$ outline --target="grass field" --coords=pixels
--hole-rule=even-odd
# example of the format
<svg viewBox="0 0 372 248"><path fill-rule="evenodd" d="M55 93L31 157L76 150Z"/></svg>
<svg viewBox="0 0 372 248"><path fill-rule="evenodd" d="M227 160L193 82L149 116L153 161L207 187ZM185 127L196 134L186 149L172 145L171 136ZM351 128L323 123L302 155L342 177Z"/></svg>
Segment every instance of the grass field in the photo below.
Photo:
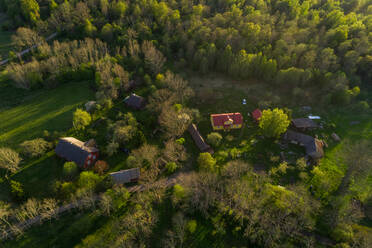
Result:
<svg viewBox="0 0 372 248"><path fill-rule="evenodd" d="M16 106L13 106L0 112L0 146L8 146L15 147L22 141L42 136L43 130L56 131L66 130L71 127L72 119L72 112L79 106L85 103L86 101L94 98L93 91L89 90L88 82L81 82L77 83L71 83L63 85L55 89L49 90L41 90L30 92L23 102L18 99L13 100L20 103ZM8 85L7 89L10 94L17 90L11 89ZM18 95L22 96L26 94L22 91L17 91ZM7 97L7 105L13 102ZM4 106L0 98L0 106ZM6 90L0 94L6 94Z"/></svg>
<svg viewBox="0 0 372 248"><path fill-rule="evenodd" d="M0 31L0 56L4 59L8 57L8 54L10 50L11 50L13 46L11 38L11 36L15 33L11 31Z"/></svg>

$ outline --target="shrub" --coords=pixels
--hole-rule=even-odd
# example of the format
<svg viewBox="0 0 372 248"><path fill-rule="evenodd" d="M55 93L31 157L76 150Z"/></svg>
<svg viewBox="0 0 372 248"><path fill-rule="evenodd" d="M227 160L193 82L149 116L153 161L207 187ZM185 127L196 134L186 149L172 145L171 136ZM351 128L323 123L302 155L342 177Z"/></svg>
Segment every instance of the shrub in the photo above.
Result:
<svg viewBox="0 0 372 248"><path fill-rule="evenodd" d="M78 108L74 113L73 116L73 125L75 129L80 130L85 129L85 127L89 125L91 123L92 119L89 113L83 110Z"/></svg>
<svg viewBox="0 0 372 248"><path fill-rule="evenodd" d="M216 162L214 158L212 157L210 153L200 153L198 158L197 161L198 164L200 169L203 170L210 171L214 171L215 169Z"/></svg>
<svg viewBox="0 0 372 248"><path fill-rule="evenodd" d="M65 182L63 183L62 183L60 187L60 191L65 199L66 198L67 198L74 194L75 190L76 192L76 187L74 183L70 182Z"/></svg>
<svg viewBox="0 0 372 248"><path fill-rule="evenodd" d="M232 159L234 159L238 158L238 157L240 153L240 151L238 149L234 147L234 149L233 147L230 151L230 155Z"/></svg>
<svg viewBox="0 0 372 248"><path fill-rule="evenodd" d="M22 184L19 182L12 180L10 181L11 191L11 192L16 199L19 200L23 198L25 194L23 188Z"/></svg>
<svg viewBox="0 0 372 248"><path fill-rule="evenodd" d="M217 162L221 163L226 161L229 155L230 154L226 151L223 150L219 151L218 151L216 155L216 158Z"/></svg>
<svg viewBox="0 0 372 248"><path fill-rule="evenodd" d="M103 175L105 171L107 171L109 168L109 166L107 162L100 160L98 160L95 164L93 168L94 172L95 172L100 175Z"/></svg>
<svg viewBox="0 0 372 248"><path fill-rule="evenodd" d="M259 127L261 128L263 134L267 137L272 138L276 138L286 131L290 123L288 116L282 109L277 108L272 110L268 109L263 111L262 116L259 123Z"/></svg>
<svg viewBox="0 0 372 248"><path fill-rule="evenodd" d="M369 106L368 102L364 101L359 101L355 106L355 110L361 112L368 110L370 106Z"/></svg>
<svg viewBox="0 0 372 248"><path fill-rule="evenodd" d="M12 173L15 173L19 168L19 164L21 161L21 159L18 153L13 150L9 148L0 148L0 168L6 169Z"/></svg>
<svg viewBox="0 0 372 248"><path fill-rule="evenodd" d="M176 163L174 162L171 162L167 163L165 167L166 167L168 173L172 173L175 172L178 167Z"/></svg>
<svg viewBox="0 0 372 248"><path fill-rule="evenodd" d="M208 134L207 138L207 142L213 146L215 147L219 146L222 140L222 138L221 134L220 134L216 132L211 132L213 133Z"/></svg>
<svg viewBox="0 0 372 248"><path fill-rule="evenodd" d="M347 224L343 223L339 223L332 231L331 234L332 238L337 241L345 241L347 242L352 240L353 238L353 231L351 226Z"/></svg>
<svg viewBox="0 0 372 248"><path fill-rule="evenodd" d="M184 188L180 185L179 184L175 184L173 187L172 201L175 205L182 201L185 197L186 196L186 192Z"/></svg>
<svg viewBox="0 0 372 248"><path fill-rule="evenodd" d="M195 220L190 220L187 224L187 228L188 232L192 234L193 233L196 231L197 225L197 221Z"/></svg>
<svg viewBox="0 0 372 248"><path fill-rule="evenodd" d="M66 179L71 180L77 175L79 170L77 164L74 162L66 162L63 167L63 174Z"/></svg>
<svg viewBox="0 0 372 248"><path fill-rule="evenodd" d="M95 190L95 189L98 184L102 179L100 176L90 171L85 171L80 174L80 176L78 182L79 187L91 190Z"/></svg>
<svg viewBox="0 0 372 248"><path fill-rule="evenodd" d="M36 157L40 156L44 154L51 148L51 144L43 139L41 138L25 141L19 146L22 148L22 153L29 157Z"/></svg>

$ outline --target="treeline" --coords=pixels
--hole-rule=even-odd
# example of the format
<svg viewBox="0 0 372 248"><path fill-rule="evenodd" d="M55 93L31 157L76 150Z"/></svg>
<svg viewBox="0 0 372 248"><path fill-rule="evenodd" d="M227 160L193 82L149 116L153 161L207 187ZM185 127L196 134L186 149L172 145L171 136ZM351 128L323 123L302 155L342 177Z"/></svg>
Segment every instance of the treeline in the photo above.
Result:
<svg viewBox="0 0 372 248"><path fill-rule="evenodd" d="M371 12L370 1L286 1L251 1L243 0L227 2L223 1L208 1L203 3L182 1L103 1L49 1L49 14L35 22L35 27L39 34L57 31L62 35L73 39L98 38L109 44L110 55L114 57L122 56L121 66L143 78L146 67L155 75L161 71L167 57L170 65L181 68L189 67L204 74L213 71L219 71L238 79L259 79L287 90L294 97L303 97L301 90L306 90L317 84L314 94L323 92L322 97L325 103L349 103L348 90L365 82L372 81L371 23ZM51 57L46 46L35 51L35 59L25 71L38 67L34 62L44 56ZM36 81L40 81L40 77L34 76ZM63 68L75 66L66 64ZM39 1L40 5L45 5L44 1Z"/></svg>

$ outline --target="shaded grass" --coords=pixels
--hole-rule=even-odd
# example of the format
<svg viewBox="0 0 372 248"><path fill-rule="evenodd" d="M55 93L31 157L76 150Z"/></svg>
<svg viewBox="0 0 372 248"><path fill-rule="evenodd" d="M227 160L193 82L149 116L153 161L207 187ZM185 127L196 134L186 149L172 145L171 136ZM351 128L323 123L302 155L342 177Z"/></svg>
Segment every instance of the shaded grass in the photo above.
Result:
<svg viewBox="0 0 372 248"><path fill-rule="evenodd" d="M33 92L30 92L30 98L18 106L0 112L0 119L2 120L0 123L0 145L14 147L23 141L41 136L43 131L43 130L56 131L66 130L71 127L72 119L72 112L78 107L93 97L93 93L88 86L88 82L72 83L62 85L56 89L48 90L41 90Z"/></svg>
<svg viewBox="0 0 372 248"><path fill-rule="evenodd" d="M0 31L0 54L2 58L3 59L7 58L9 52L13 47L13 46L12 42L11 37L14 33L13 31Z"/></svg>
<svg viewBox="0 0 372 248"><path fill-rule="evenodd" d="M102 216L95 212L91 213L79 213L73 212L59 218L50 222L46 222L39 226L34 227L25 232L23 236L13 240L5 242L1 247L8 248L18 247L21 248L48 248L52 247L56 248L73 247L78 244L79 244L82 239L91 233L93 233L106 222L106 217Z"/></svg>

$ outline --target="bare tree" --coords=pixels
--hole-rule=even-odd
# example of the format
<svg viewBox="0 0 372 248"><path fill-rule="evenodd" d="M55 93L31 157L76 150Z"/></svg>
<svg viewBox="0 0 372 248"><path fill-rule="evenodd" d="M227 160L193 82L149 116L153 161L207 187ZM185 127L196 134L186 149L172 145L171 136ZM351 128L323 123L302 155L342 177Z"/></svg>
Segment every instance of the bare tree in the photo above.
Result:
<svg viewBox="0 0 372 248"><path fill-rule="evenodd" d="M159 123L164 129L166 137L177 137L183 134L192 121L192 117L191 112L187 109L182 109L178 111L172 106L165 106L159 116L158 121Z"/></svg>
<svg viewBox="0 0 372 248"><path fill-rule="evenodd" d="M6 169L6 170L12 172L10 173L15 173L19 168L19 164L21 161L21 159L18 153L13 150L9 148L0 148L0 168Z"/></svg>
<svg viewBox="0 0 372 248"><path fill-rule="evenodd" d="M166 161L169 162L181 162L186 160L187 159L187 155L186 150L184 146L176 142L174 141L176 140L170 139L172 140L168 140L165 144L165 147L163 152L163 156Z"/></svg>
<svg viewBox="0 0 372 248"><path fill-rule="evenodd" d="M149 109L160 113L163 107L165 106L169 106L175 103L176 101L176 97L175 93L174 93L168 89L162 89L155 91L149 99L149 104L147 105Z"/></svg>
<svg viewBox="0 0 372 248"><path fill-rule="evenodd" d="M28 28L21 27L17 29L16 34L12 36L12 40L17 48L20 50L22 50L24 48L32 48L32 47L37 45L40 43L45 42L44 38L40 36L34 31Z"/></svg>
<svg viewBox="0 0 372 248"><path fill-rule="evenodd" d="M102 194L99 201L99 207L104 215L109 216L110 216L113 207L112 204L112 199L109 195L105 194Z"/></svg>
<svg viewBox="0 0 372 248"><path fill-rule="evenodd" d="M44 199L42 203L41 202L40 211L41 211L40 215L42 219L51 219L57 215L57 202L55 199L49 198L48 199Z"/></svg>
<svg viewBox="0 0 372 248"><path fill-rule="evenodd" d="M194 95L194 91L188 86L188 82L184 80L181 76L171 73L173 72L167 71L165 74L164 81L170 90L171 90L175 93L177 98L177 102L183 104L185 100L186 100Z"/></svg>
<svg viewBox="0 0 372 248"><path fill-rule="evenodd" d="M157 50L153 43L150 41L144 41L142 44L142 51L144 55L145 61L146 64L153 73L156 74L160 73L166 60L166 59L161 52Z"/></svg>

